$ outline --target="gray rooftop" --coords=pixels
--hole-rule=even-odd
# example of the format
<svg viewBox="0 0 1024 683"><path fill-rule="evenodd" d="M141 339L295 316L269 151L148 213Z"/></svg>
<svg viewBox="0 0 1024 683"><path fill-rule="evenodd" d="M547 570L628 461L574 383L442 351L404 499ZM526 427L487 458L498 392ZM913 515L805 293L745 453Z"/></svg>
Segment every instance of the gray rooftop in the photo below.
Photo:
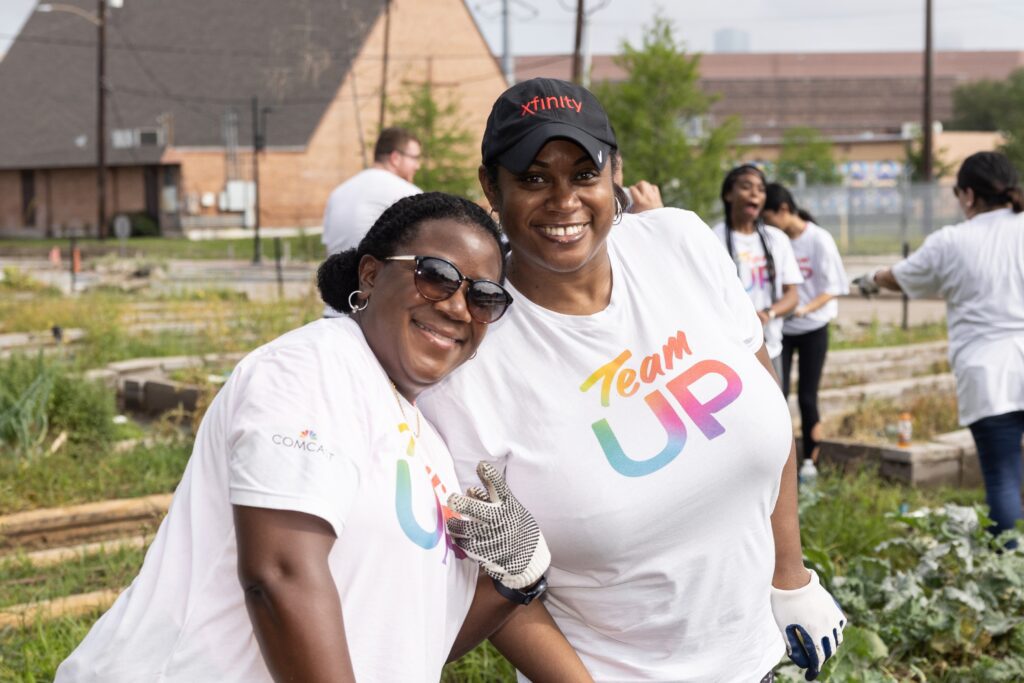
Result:
<svg viewBox="0 0 1024 683"><path fill-rule="evenodd" d="M222 146L225 111L237 110L239 146L251 146L251 97L272 108L267 123L267 143L272 147L305 147L385 4L380 0L124 0L123 7L110 9L106 29L108 162L112 165L157 163L163 147L111 149L110 136L114 129L167 128L175 147ZM0 169L82 167L95 164L97 28L73 13L33 13L0 65ZM98 4L91 0L64 0L93 15Z"/></svg>

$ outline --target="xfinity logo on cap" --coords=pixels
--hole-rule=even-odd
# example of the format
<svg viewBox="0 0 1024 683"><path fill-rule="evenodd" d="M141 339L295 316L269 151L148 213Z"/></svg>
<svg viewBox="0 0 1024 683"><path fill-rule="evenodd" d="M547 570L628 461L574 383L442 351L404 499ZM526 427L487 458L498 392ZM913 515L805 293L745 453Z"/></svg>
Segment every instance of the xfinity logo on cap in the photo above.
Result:
<svg viewBox="0 0 1024 683"><path fill-rule="evenodd" d="M521 110L520 116L534 115L539 111L551 109L570 109L580 113L582 109L582 102L568 96L551 96L545 97L535 96L532 100L520 104Z"/></svg>

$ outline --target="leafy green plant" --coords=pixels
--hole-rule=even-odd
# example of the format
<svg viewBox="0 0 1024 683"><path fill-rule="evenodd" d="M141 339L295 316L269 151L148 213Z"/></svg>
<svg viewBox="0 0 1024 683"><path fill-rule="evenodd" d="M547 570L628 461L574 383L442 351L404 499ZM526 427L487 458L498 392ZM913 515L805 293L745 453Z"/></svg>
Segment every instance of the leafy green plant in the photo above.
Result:
<svg viewBox="0 0 1024 683"><path fill-rule="evenodd" d="M28 292L45 295L55 296L60 294L60 290L57 288L39 281L29 275L20 269L15 267L4 267L0 279L0 290L24 292Z"/></svg>
<svg viewBox="0 0 1024 683"><path fill-rule="evenodd" d="M35 454L41 446L47 435L49 426L49 407L56 374L51 365L47 364L40 353L35 359L16 354L10 358L0 362L0 443L17 458L24 458Z"/></svg>
<svg viewBox="0 0 1024 683"><path fill-rule="evenodd" d="M869 471L845 476L825 472L815 487L801 490L802 539L808 564L816 569L851 619L836 658L826 666L822 680L846 682L879 681L1019 681L1024 665L1024 552L1007 550L985 530L990 523L981 506L952 503L977 503L982 492L953 490L922 491L882 482ZM803 680L796 668L786 664L778 670L781 680Z"/></svg>
<svg viewBox="0 0 1024 683"><path fill-rule="evenodd" d="M23 458L38 455L46 439L63 430L67 431L71 441L107 444L113 437L114 394L110 389L75 375L63 360L45 357L40 353L33 357L22 354L15 354L0 363L0 442L7 446L16 457Z"/></svg>

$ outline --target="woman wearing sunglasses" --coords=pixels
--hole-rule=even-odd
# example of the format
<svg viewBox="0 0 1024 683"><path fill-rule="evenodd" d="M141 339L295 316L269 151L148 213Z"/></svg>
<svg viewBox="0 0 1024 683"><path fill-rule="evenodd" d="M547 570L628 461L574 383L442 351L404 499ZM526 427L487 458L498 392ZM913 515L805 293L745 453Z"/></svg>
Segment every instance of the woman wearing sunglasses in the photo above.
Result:
<svg viewBox="0 0 1024 683"><path fill-rule="evenodd" d="M357 248L331 257L319 268L318 283L325 302L352 316L315 321L259 348L240 362L204 417L184 477L137 578L58 671L57 681L251 682L256 681L438 681L444 661L467 650L542 588L548 550L530 515L518 505L497 473L482 468L487 491L460 498L449 451L415 405L418 394L474 355L490 324L502 317L512 300L505 290L497 228L483 210L468 201L438 192L404 198L385 211ZM478 569L456 542L470 550L493 578L477 581ZM481 508L475 518L457 519L453 509ZM454 540L445 525L449 517L460 537Z"/></svg>
<svg viewBox="0 0 1024 683"><path fill-rule="evenodd" d="M480 182L509 239L508 286L517 303L491 330L476 359L424 394L421 403L451 449L460 478L468 485L480 457L502 472L525 506L534 514L553 550L546 599L518 612L490 639L528 679L544 679L562 655L553 645L560 628L597 681L767 681L785 651L813 677L840 642L844 619L831 596L802 564L796 501L796 474L791 421L764 347L761 322L723 245L695 214L668 208L622 217L613 181L616 140L600 103L587 90L563 81L536 78L513 86L495 102L483 138Z"/></svg>

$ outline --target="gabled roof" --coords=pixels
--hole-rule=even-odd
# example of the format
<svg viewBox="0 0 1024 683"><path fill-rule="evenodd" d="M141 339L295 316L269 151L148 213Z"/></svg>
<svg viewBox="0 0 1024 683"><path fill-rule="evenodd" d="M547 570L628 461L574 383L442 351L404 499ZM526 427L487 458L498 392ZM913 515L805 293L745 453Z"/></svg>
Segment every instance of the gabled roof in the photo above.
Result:
<svg viewBox="0 0 1024 683"><path fill-rule="evenodd" d="M223 114L233 107L238 113L238 145L251 146L251 97L258 96L260 105L269 107L267 144L272 147L305 147L384 6L383 0L124 0L123 7L108 10L106 41L108 164L157 163L163 148L111 149L109 135L114 129L158 128L162 120L172 133L174 147L224 146ZM0 65L0 169L90 166L95 163L97 28L82 18L65 12L33 13ZM91 14L97 9L95 0L63 0Z"/></svg>

